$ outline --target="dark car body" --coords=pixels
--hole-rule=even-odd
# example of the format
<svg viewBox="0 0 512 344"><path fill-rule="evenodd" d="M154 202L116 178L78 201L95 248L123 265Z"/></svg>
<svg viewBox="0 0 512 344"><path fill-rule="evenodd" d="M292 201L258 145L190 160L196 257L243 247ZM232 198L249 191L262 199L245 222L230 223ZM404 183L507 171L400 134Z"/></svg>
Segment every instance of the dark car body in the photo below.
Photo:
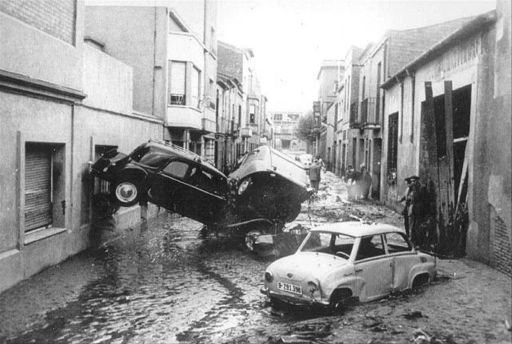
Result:
<svg viewBox="0 0 512 344"><path fill-rule="evenodd" d="M141 145L128 155L114 151L107 152L91 166L92 175L111 182L111 193L115 201L122 206L130 206L142 201L148 201L208 225L221 226L231 225L237 221L264 220L268 223L282 223L294 220L300 210L300 204L310 196L310 190L304 169L292 159L269 147L263 146L246 155L237 167L228 177L194 153L180 147L164 142L150 141Z"/></svg>
<svg viewBox="0 0 512 344"><path fill-rule="evenodd" d="M274 221L288 222L294 220L300 212L301 203L310 197L309 181L303 167L296 161L290 157L278 151L267 146L261 146L246 155L239 165L229 176L230 180L235 180L238 186L237 199L237 212L244 219L258 217L264 217Z"/></svg>

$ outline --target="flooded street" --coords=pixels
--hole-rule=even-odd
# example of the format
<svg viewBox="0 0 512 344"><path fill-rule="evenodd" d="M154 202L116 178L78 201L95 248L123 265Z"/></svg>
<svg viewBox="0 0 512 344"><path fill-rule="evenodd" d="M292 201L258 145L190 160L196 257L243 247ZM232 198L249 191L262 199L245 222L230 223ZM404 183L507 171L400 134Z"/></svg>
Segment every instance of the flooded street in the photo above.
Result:
<svg viewBox="0 0 512 344"><path fill-rule="evenodd" d="M188 219L164 213L156 219L127 231L104 247L86 252L43 272L0 295L0 340L9 343L282 343L410 343L414 330L420 328L440 339L440 343L506 343L509 333L502 322L510 316L508 293L511 279L485 266L469 261L440 261L440 267L443 277L430 286L413 293L398 294L376 302L348 306L342 313L332 315L329 311L292 308L273 308L259 291L263 283L263 274L266 267L275 258L259 256L224 236L202 239L200 233L201 225ZM331 181L319 194L319 198L311 205L304 204L302 213L291 226L300 225L307 228L316 223L333 221L346 217L346 212L373 217L383 222L396 223L401 220L394 212L373 203L344 203L343 183L335 184ZM495 309L504 309L502 314L492 314Z"/></svg>

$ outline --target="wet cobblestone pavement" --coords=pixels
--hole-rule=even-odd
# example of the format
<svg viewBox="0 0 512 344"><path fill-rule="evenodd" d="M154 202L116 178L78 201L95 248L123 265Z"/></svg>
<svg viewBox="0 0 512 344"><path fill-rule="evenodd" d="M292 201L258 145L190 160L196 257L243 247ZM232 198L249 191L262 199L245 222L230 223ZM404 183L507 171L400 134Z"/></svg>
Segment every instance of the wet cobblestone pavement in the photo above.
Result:
<svg viewBox="0 0 512 344"><path fill-rule="evenodd" d="M445 277L419 292L400 294L375 302L350 306L341 314L331 314L325 311L292 308L274 309L259 292L263 282L263 272L271 260L257 256L226 237L211 237L206 240L200 238L201 224L165 213L147 224L123 232L122 236L100 249L92 249L24 281L0 295L0 342L12 343L277 343L284 339L290 342L315 343L410 343L414 329L421 328L438 338L440 343L510 343L510 334L503 322L510 318L510 279L482 264L466 260L440 262L440 267ZM303 224L332 221L342 216L340 209L350 209L350 213L366 214L385 222L397 223L400 219L396 214L374 203L347 204L340 201L338 205L319 199L308 212L303 212L295 222ZM343 190L333 188L343 196Z"/></svg>

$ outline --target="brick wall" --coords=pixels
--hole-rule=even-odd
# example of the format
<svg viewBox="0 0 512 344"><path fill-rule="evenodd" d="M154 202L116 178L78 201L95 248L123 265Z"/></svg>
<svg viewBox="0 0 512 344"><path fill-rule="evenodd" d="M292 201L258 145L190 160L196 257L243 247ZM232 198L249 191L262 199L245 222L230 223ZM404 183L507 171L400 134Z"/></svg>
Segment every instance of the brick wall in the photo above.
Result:
<svg viewBox="0 0 512 344"><path fill-rule="evenodd" d="M74 40L76 9L76 0L0 0L0 11L9 15L68 43L74 44Z"/></svg>
<svg viewBox="0 0 512 344"><path fill-rule="evenodd" d="M491 244L492 250L491 263L497 270L501 271L510 276L512 276L512 254L510 241L509 237L510 233L504 221L491 206L492 209L490 213L491 219Z"/></svg>

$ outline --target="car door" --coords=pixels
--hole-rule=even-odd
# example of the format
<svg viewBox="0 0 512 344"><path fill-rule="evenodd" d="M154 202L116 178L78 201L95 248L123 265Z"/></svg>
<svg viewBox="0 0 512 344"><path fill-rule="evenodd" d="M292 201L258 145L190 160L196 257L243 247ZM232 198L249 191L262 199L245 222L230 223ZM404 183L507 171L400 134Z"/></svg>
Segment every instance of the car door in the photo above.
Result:
<svg viewBox="0 0 512 344"><path fill-rule="evenodd" d="M354 264L356 276L358 277L360 294L359 296L361 301L367 301L379 298L390 293L392 286L392 264L393 260L386 253L382 234L365 236L360 239Z"/></svg>
<svg viewBox="0 0 512 344"><path fill-rule="evenodd" d="M166 166L157 172L151 183L150 188L148 193L152 202L156 204L164 207L170 210L176 211L175 206L176 201L179 202L183 195L187 195L187 184L185 183L185 179L188 174L191 167L190 162L183 159L177 159L175 158L169 162Z"/></svg>
<svg viewBox="0 0 512 344"><path fill-rule="evenodd" d="M223 217L226 200L227 184L226 180L215 172L202 165L193 163L190 168L188 173L184 180L188 187L186 192L182 196L182 201L176 202L176 206L179 212L184 215L206 224L217 222Z"/></svg>
<svg viewBox="0 0 512 344"><path fill-rule="evenodd" d="M419 258L412 246L403 233L394 232L385 234L385 242L389 256L393 258L393 290L399 291L407 288L409 280L409 272L414 265L420 263Z"/></svg>
<svg viewBox="0 0 512 344"><path fill-rule="evenodd" d="M157 173L150 191L151 197L159 204L182 215L193 219L203 223L209 223L216 222L222 214L225 203L225 199L223 193L225 190L225 181L218 177L214 171L210 171L202 167L200 164L182 159L175 159Z"/></svg>

